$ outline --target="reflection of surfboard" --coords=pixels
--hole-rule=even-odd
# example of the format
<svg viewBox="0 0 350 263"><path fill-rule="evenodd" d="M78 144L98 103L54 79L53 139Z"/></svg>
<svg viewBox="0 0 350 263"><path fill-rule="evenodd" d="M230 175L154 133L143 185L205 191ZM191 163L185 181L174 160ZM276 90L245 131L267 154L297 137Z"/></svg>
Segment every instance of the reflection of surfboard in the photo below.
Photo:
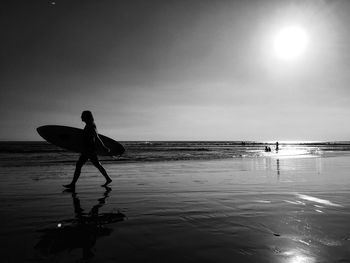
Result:
<svg viewBox="0 0 350 263"><path fill-rule="evenodd" d="M37 128L38 133L47 141L59 147L72 151L80 153L83 149L83 131L82 129L64 126L52 125L40 126L42 127ZM125 150L121 144L114 140L103 135L98 134L105 146L109 148L111 152L107 153L102 147L98 142L97 144L97 151L98 155L111 155L115 156L123 154Z"/></svg>

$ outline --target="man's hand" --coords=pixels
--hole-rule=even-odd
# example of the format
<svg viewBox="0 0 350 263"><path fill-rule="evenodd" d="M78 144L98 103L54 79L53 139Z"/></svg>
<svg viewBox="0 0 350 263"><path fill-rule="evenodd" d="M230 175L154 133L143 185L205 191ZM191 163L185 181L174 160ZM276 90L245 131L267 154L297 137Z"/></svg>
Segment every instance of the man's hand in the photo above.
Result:
<svg viewBox="0 0 350 263"><path fill-rule="evenodd" d="M112 152L111 151L108 147L104 147L104 150L108 153Z"/></svg>

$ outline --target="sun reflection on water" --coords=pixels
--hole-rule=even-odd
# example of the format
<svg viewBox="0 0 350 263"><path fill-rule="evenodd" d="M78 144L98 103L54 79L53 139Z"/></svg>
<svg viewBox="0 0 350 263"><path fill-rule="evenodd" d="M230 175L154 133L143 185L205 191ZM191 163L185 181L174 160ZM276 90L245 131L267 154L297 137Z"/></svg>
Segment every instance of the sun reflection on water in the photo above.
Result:
<svg viewBox="0 0 350 263"><path fill-rule="evenodd" d="M318 157L323 153L317 148L314 149L302 147L281 147L277 152L276 150L269 152L265 152L264 151L263 156L268 157L284 159L289 158L299 158L314 157Z"/></svg>
<svg viewBox="0 0 350 263"><path fill-rule="evenodd" d="M315 258L305 254L303 251L299 250L289 250L291 251L287 251L282 254L283 256L288 257L287 263L312 263L316 262L316 260Z"/></svg>

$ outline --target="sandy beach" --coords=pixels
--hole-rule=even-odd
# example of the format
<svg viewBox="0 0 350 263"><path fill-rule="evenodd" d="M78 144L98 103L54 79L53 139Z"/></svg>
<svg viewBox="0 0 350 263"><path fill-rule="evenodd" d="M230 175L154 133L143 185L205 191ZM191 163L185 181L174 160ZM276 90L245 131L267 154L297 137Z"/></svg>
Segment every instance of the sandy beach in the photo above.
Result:
<svg viewBox="0 0 350 263"><path fill-rule="evenodd" d="M2 262L284 262L288 263L315 262L350 262L350 204L350 180L348 173L350 166L350 155L324 158L237 158L221 160L126 163L108 163L104 166L114 180L110 188L99 187L103 182L102 176L90 165L85 166L75 192L64 191L61 185L70 180L74 168L73 164L9 167L2 167L0 181L2 210L0 239L2 250Z"/></svg>

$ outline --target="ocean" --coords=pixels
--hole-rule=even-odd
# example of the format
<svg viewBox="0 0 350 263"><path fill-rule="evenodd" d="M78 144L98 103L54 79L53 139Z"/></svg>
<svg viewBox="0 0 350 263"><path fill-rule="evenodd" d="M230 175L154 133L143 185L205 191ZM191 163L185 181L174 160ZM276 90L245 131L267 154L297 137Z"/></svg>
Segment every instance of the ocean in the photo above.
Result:
<svg viewBox="0 0 350 263"><path fill-rule="evenodd" d="M218 141L126 141L122 143L126 149L125 153L116 159L108 157L104 157L100 160L105 163L126 162L174 161L179 160L208 160L238 158L256 158L273 156L282 158L289 157L328 157L338 155L346 155L350 153L350 142L283 142L279 144L280 151L274 155L275 144L266 142ZM75 163L80 154L69 152L46 142L0 142L0 167L13 166L23 166L60 165L64 163ZM265 146L270 146L273 151L269 154L264 151Z"/></svg>

